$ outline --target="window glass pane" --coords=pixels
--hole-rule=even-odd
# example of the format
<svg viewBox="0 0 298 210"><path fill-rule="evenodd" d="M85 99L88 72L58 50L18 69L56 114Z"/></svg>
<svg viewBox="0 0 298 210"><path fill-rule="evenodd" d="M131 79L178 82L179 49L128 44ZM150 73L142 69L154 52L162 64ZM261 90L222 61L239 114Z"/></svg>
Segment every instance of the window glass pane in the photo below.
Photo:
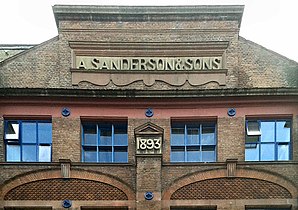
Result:
<svg viewBox="0 0 298 210"><path fill-rule="evenodd" d="M97 128L96 124L86 124L88 125L83 125L84 141L83 145L91 145L96 146L97 144Z"/></svg>
<svg viewBox="0 0 298 210"><path fill-rule="evenodd" d="M127 130L126 125L115 125L114 128L114 145L124 145L124 146L128 145L128 141Z"/></svg>
<svg viewBox="0 0 298 210"><path fill-rule="evenodd" d="M171 150L171 161L174 162L183 162L185 161L184 154L185 154L184 147L172 147Z"/></svg>
<svg viewBox="0 0 298 210"><path fill-rule="evenodd" d="M18 122L14 122L8 121L6 126L5 135L5 139L13 139L18 140L19 138L19 126Z"/></svg>
<svg viewBox="0 0 298 210"><path fill-rule="evenodd" d="M277 122L276 123L276 141L279 142L290 142L291 125L290 121L279 121Z"/></svg>
<svg viewBox="0 0 298 210"><path fill-rule="evenodd" d="M37 161L36 158L36 145L23 145L22 150L23 161L33 161L31 162Z"/></svg>
<svg viewBox="0 0 298 210"><path fill-rule="evenodd" d="M185 144L184 139L184 128L172 128L171 135L171 145L183 145Z"/></svg>
<svg viewBox="0 0 298 210"><path fill-rule="evenodd" d="M246 143L254 143L255 144L260 142L258 142L259 140L259 136L246 136Z"/></svg>
<svg viewBox="0 0 298 210"><path fill-rule="evenodd" d="M259 127L259 122L255 121L248 121L246 125L246 131L248 136L257 136L261 135L260 126Z"/></svg>
<svg viewBox="0 0 298 210"><path fill-rule="evenodd" d="M202 129L202 140L201 144L204 145L215 145L215 127L205 126L203 124Z"/></svg>
<svg viewBox="0 0 298 210"><path fill-rule="evenodd" d="M100 136L99 145L112 145L112 126L102 126L98 129L100 129Z"/></svg>
<svg viewBox="0 0 298 210"><path fill-rule="evenodd" d="M187 145L199 145L199 128L192 128L188 127L187 130Z"/></svg>
<svg viewBox="0 0 298 210"><path fill-rule="evenodd" d="M22 142L25 143L35 143L37 142L36 136L37 138L36 133L36 123L34 122L23 122L22 125Z"/></svg>
<svg viewBox="0 0 298 210"><path fill-rule="evenodd" d="M245 147L245 160L248 161L259 161L259 144L246 144Z"/></svg>
<svg viewBox="0 0 298 210"><path fill-rule="evenodd" d="M201 158L200 157L200 153L199 149L200 150L199 146L191 146L187 147L187 155L186 153L187 162L199 162Z"/></svg>
<svg viewBox="0 0 298 210"><path fill-rule="evenodd" d="M84 149L83 154L84 162L97 162L97 147L83 147L83 151Z"/></svg>
<svg viewBox="0 0 298 210"><path fill-rule="evenodd" d="M261 160L264 161L270 161L274 160L275 155L274 148L274 144L262 144L261 147Z"/></svg>
<svg viewBox="0 0 298 210"><path fill-rule="evenodd" d="M289 160L289 145L287 144L279 144L278 147L278 160Z"/></svg>
<svg viewBox="0 0 298 210"><path fill-rule="evenodd" d="M9 161L19 161L21 160L20 155L20 145L8 145L10 144L6 145L6 154L7 152L6 160Z"/></svg>
<svg viewBox="0 0 298 210"><path fill-rule="evenodd" d="M127 147L115 147L114 152L114 162L128 162L128 158Z"/></svg>
<svg viewBox="0 0 298 210"><path fill-rule="evenodd" d="M203 146L202 149L202 162L214 162L215 160L215 146Z"/></svg>
<svg viewBox="0 0 298 210"><path fill-rule="evenodd" d="M52 142L52 123L38 123L38 142L40 143L44 143L51 144Z"/></svg>
<svg viewBox="0 0 298 210"><path fill-rule="evenodd" d="M274 142L275 140L275 122L261 122L261 142Z"/></svg>
<svg viewBox="0 0 298 210"><path fill-rule="evenodd" d="M99 147L99 162L112 162L112 147Z"/></svg>
<svg viewBox="0 0 298 210"><path fill-rule="evenodd" d="M39 161L42 162L50 162L51 160L51 146L39 146Z"/></svg>

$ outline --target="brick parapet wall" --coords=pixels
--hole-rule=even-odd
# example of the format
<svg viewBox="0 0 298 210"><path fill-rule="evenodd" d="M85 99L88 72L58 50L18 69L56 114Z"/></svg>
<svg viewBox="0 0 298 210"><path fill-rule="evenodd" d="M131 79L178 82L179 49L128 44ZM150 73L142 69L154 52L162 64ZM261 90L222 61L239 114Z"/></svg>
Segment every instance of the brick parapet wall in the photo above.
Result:
<svg viewBox="0 0 298 210"><path fill-rule="evenodd" d="M294 61L288 59L280 55L257 44L245 39L241 37L239 39L239 48L240 46L239 55L239 87L251 88L256 87L298 87L298 63Z"/></svg>

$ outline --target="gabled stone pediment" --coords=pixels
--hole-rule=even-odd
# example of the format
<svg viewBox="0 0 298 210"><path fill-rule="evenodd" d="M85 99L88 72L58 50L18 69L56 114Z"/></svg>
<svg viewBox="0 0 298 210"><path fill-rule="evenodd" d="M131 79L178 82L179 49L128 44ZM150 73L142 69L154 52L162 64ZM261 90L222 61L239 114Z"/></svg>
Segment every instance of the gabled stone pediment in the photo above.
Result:
<svg viewBox="0 0 298 210"><path fill-rule="evenodd" d="M151 122L148 122L140 126L135 129L135 134L136 136L141 135L162 135L163 133L163 128L160 127L156 125Z"/></svg>

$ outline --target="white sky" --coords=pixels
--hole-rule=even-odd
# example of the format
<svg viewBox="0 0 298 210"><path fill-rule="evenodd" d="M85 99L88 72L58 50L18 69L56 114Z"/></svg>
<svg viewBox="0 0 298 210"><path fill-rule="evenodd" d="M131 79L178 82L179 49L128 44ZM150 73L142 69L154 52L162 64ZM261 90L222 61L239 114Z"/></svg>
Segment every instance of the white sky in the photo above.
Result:
<svg viewBox="0 0 298 210"><path fill-rule="evenodd" d="M52 9L52 5L59 4L96 5L94 4L105 5L202 5L215 4L219 5L224 4L241 5L245 5L244 13L241 26L240 35L245 38L298 62L298 0L139 0L135 1L131 0L2 0L0 4L0 24L1 28L0 33L0 44L37 44L45 41L57 35L57 31Z"/></svg>

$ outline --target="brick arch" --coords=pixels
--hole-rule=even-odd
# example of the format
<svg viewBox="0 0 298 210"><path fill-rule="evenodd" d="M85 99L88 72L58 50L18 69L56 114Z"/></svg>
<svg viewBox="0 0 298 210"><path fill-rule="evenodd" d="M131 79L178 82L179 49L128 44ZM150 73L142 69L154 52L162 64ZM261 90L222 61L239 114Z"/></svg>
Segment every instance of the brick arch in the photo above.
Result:
<svg viewBox="0 0 298 210"><path fill-rule="evenodd" d="M35 181L23 184L16 187L12 189L4 196L4 200L62 200L66 199L75 200L128 200L127 195L120 189L108 184L101 182L90 180L71 178L69 179L57 178L55 179L47 179Z"/></svg>
<svg viewBox="0 0 298 210"><path fill-rule="evenodd" d="M126 184L112 177L110 177L104 174L100 174L92 172L87 171L75 170L71 170L70 177L70 179L73 179L86 180L104 183L112 186L124 192L124 193L127 197L128 200L134 200L135 198L135 194L133 190ZM16 179L14 179L2 187L1 194L1 198L4 199L4 197L8 192L17 187L28 183L33 182L45 180L57 179L61 179L61 171L59 170L45 170L47 171L43 171L35 172L21 176Z"/></svg>
<svg viewBox="0 0 298 210"><path fill-rule="evenodd" d="M170 200L172 195L178 190L183 187L189 185L207 180L216 179L225 179L227 178L226 173L226 169L220 169L218 170L213 170L202 172L195 173L177 180L168 188L162 193L163 200ZM253 170L237 169L237 173L235 177L235 178L242 179L240 178L247 179L252 179L264 181L269 182L275 185L277 185L285 189L289 192L292 197L297 197L298 193L298 191L296 187L290 182L279 176L263 172Z"/></svg>

